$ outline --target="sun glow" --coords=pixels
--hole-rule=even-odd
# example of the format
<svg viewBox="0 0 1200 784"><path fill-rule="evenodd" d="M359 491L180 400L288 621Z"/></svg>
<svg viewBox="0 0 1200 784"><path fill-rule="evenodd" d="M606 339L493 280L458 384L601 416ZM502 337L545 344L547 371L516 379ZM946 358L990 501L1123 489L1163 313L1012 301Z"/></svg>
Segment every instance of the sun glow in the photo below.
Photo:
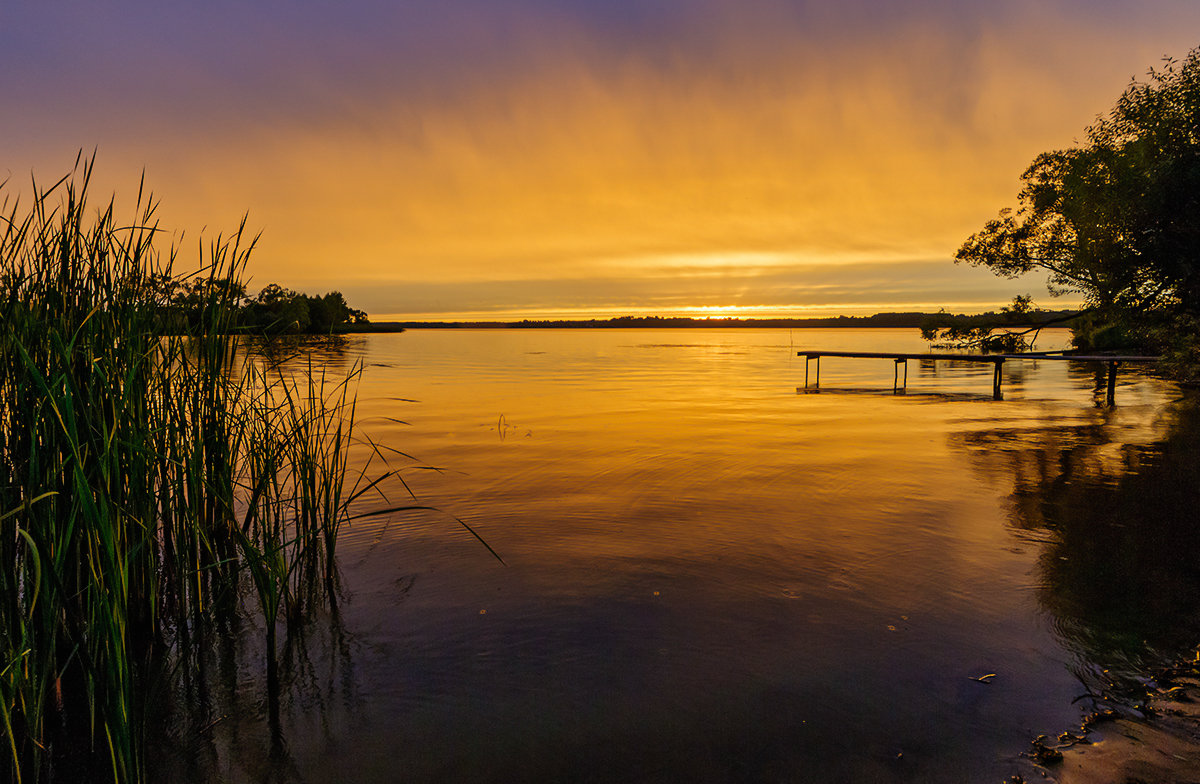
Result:
<svg viewBox="0 0 1200 784"><path fill-rule="evenodd" d="M763 307L727 305L723 306L696 306L681 308L679 314L696 318L710 319L717 318L746 318L763 317L770 309Z"/></svg>

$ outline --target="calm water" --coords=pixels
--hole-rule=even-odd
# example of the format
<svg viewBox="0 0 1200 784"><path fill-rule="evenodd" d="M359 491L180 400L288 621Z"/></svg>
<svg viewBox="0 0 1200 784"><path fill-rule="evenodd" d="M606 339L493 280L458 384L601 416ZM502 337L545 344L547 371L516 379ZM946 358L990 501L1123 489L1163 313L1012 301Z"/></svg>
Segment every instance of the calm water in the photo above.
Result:
<svg viewBox="0 0 1200 784"><path fill-rule="evenodd" d="M992 401L990 366L909 363L908 395L893 396L890 360L822 360L820 394L805 393L802 349L922 350L916 330L534 330L433 331L351 338L340 348L317 351L335 365L368 364L359 392L363 428L378 442L417 458L393 460L422 504L438 509L352 524L340 547L347 599L339 627L313 629L308 646L288 661L291 689L284 710L285 753L269 759L261 703L261 651L241 651L228 697L240 710L216 725L186 763L192 773L235 781L491 782L999 781L1017 770L1031 736L1077 726L1099 672L1169 652L1197 637L1197 535L1191 522L1197 498L1196 418L1169 383L1123 374L1114 409L1105 408L1096 369L1053 362L1008 364L1002 402ZM454 519L468 523L504 558L504 567ZM1066 343L1060 332L1038 347Z"/></svg>

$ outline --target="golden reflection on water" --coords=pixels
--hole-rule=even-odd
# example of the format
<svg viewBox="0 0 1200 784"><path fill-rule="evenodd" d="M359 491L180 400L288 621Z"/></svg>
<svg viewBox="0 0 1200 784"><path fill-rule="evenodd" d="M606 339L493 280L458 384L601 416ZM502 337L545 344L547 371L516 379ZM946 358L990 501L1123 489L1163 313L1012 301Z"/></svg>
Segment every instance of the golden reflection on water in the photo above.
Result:
<svg viewBox="0 0 1200 784"><path fill-rule="evenodd" d="M804 374L798 349L910 350L923 348L914 330L723 330L426 331L348 339L338 352L367 364L358 407L371 437L418 459L396 461L420 502L441 510L353 524L342 542L346 632L359 641L351 679L363 689L328 720L355 733L324 732L319 754L294 743L291 763L315 778L391 781L398 770L409 780L638 780L651 770L672 780L721 781L795 777L832 781L996 781L1013 772L1031 731L1058 732L1079 720L1077 673L1114 658L1111 638L1131 612L1159 613L1133 635L1184 622L1154 599L1197 583L1177 558L1159 576L1148 549L1135 566L1111 564L1112 548L1130 549L1140 499L1162 484L1168 504L1180 504L1195 485L1195 452L1173 444L1193 438L1172 413L1172 386L1133 374L1123 376L1116 410L1098 407L1093 373L1058 362L1026 363L1005 378L1005 401L991 401L991 368L943 364L910 368L908 396L891 395L891 361L828 360L821 377L838 381L818 395L796 395ZM502 568L453 518L468 522L510 564ZM1105 535L1093 547L1088 522L1103 513ZM1123 591L1138 591L1146 601L1112 604ZM307 738L306 720L297 707L292 732ZM970 680L997 672L990 685Z"/></svg>

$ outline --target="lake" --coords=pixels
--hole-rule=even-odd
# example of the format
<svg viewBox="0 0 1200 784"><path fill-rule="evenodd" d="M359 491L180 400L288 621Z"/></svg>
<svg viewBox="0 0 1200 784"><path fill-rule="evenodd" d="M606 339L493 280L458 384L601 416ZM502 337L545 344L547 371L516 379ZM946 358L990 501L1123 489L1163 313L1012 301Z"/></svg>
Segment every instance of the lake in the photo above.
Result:
<svg viewBox="0 0 1200 784"><path fill-rule="evenodd" d="M267 756L260 649L249 644L227 653L229 713L171 769L175 777L236 781L575 782L998 782L1020 769L1031 738L1076 727L1102 682L1196 643L1200 597L1194 510L1198 497L1197 416L1174 385L1122 369L1113 409L1106 406L1099 368L1051 361L1006 363L1003 401L993 401L991 365L909 363L907 395L893 395L891 360L823 358L820 393L805 391L803 349L926 350L916 330L433 330L346 338L311 350L336 370L364 362L358 412L362 430L381 446L425 509L352 522L338 545L345 594L338 623L317 621L304 644L287 653L282 753ZM362 499L362 509L405 501L403 488L392 482L387 498ZM1065 346L1065 331L1047 331L1038 348ZM503 565L458 522L467 524L503 558Z"/></svg>

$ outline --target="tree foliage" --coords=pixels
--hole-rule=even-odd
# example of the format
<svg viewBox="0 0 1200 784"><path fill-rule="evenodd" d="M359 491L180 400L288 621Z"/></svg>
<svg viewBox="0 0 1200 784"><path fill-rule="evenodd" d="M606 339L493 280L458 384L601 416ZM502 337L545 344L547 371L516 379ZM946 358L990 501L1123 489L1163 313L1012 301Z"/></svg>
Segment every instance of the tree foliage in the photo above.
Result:
<svg viewBox="0 0 1200 784"><path fill-rule="evenodd" d="M321 295L306 295L274 283L266 285L254 298L248 295L245 286L238 282L221 279L198 278L194 280L165 279L159 282L164 298L171 303L171 318L178 323L192 325L203 322L204 314L215 302L232 303L236 309L236 324L241 331L271 334L325 334L338 331L350 325L368 323L367 315L362 311L350 307L341 292L336 291Z"/></svg>
<svg viewBox="0 0 1200 784"><path fill-rule="evenodd" d="M1047 272L1051 294L1080 294L1092 314L1092 331L1080 330L1079 342L1116 341L1173 351L1183 347L1177 326L1200 317L1200 128L1200 49L1195 49L1181 62L1171 59L1127 87L1112 110L1086 129L1086 143L1076 148L1042 153L1024 173L1016 210L1006 209L960 246L955 260L989 268L1004 277L1017 277L1036 270Z"/></svg>
<svg viewBox="0 0 1200 784"><path fill-rule="evenodd" d="M977 316L951 315L943 311L923 321L920 327L921 337L932 345L939 348L976 349L991 353L1015 353L1031 350L1041 329L1048 324L1073 319L1076 315L1043 311L1034 306L1031 295L1017 295L1011 304L1002 307L999 314L991 312Z"/></svg>

